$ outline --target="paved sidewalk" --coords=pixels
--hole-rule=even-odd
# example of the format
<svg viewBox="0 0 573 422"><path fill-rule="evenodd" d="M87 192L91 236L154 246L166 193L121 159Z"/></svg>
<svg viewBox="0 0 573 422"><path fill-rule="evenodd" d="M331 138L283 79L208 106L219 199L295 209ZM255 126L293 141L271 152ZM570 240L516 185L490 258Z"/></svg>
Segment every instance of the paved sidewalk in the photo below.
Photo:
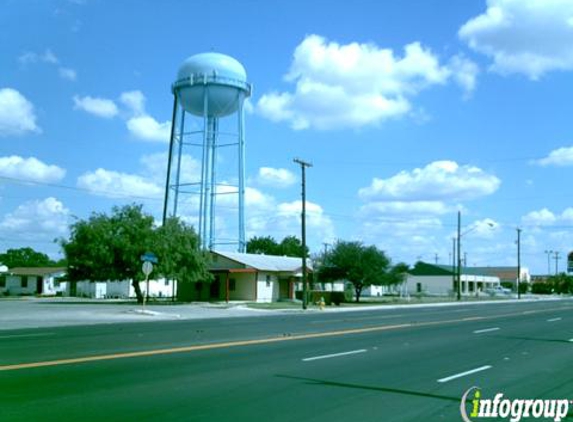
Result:
<svg viewBox="0 0 573 422"><path fill-rule="evenodd" d="M220 318L302 313L329 313L419 308L459 306L476 306L490 304L510 304L518 301L514 299L472 302L456 302L417 304L390 304L336 307L327 307L323 310L313 307L304 311L300 308L282 309L251 309L243 302L236 302L228 304L215 304L200 302L188 304L172 304L168 303L148 305L144 308L132 302L108 300L90 300L75 298L27 298L0 299L0 331L4 330L49 327L134 322ZM552 300L573 300L573 298L544 297L524 298L519 302L534 302Z"/></svg>
<svg viewBox="0 0 573 422"><path fill-rule="evenodd" d="M76 300L76 298L24 298L20 299L0 299L0 330L79 325L104 324L109 323L136 322L234 317L260 315L265 314L237 304L225 305L216 305L207 303L146 305L144 310L138 304L115 301Z"/></svg>

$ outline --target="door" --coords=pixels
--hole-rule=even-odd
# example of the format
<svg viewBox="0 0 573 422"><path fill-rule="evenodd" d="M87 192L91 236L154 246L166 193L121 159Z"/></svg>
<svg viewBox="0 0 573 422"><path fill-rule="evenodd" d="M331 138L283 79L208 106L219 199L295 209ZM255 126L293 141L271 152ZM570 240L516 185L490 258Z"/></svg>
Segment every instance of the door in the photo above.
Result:
<svg viewBox="0 0 573 422"><path fill-rule="evenodd" d="M213 299L220 299L220 286L221 282L219 276L215 276L215 280L210 284L210 298Z"/></svg>
<svg viewBox="0 0 573 422"><path fill-rule="evenodd" d="M43 278L39 276L36 279L36 293L38 294L42 294L43 292Z"/></svg>

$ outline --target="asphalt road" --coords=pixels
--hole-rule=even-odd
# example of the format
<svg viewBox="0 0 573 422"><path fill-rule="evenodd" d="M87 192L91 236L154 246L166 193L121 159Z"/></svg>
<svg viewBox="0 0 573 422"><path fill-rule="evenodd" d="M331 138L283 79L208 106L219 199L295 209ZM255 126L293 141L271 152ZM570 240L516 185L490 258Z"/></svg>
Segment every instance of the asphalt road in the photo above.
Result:
<svg viewBox="0 0 573 422"><path fill-rule="evenodd" d="M573 399L573 301L508 303L474 306L365 311L347 313L303 314L237 318L0 331L0 421L449 421L460 421L460 400L465 391L474 386L481 387L482 397L493 398L498 392L511 399ZM573 420L572 406L565 420Z"/></svg>

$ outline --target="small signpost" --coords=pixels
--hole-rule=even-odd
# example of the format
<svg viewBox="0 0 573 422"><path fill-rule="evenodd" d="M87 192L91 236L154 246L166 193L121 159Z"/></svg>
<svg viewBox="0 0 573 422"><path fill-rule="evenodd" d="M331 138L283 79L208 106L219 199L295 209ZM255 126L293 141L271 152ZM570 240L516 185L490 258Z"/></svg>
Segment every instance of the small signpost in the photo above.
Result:
<svg viewBox="0 0 573 422"><path fill-rule="evenodd" d="M143 302L142 307L145 307L146 300L149 296L149 276L153 270L153 263L157 264L158 260L155 254L149 252L144 253L140 258L143 262L142 267L142 271L146 278L145 280L146 284L146 292L143 298Z"/></svg>

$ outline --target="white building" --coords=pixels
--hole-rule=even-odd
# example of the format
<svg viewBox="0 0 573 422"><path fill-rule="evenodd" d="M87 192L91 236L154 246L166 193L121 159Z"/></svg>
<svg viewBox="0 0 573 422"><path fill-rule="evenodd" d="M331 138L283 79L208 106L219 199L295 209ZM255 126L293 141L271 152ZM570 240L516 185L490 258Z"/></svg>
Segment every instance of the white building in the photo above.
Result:
<svg viewBox="0 0 573 422"><path fill-rule="evenodd" d="M451 266L435 265L418 262L413 270L409 271L406 281L407 285L407 290L410 295L418 294L442 296L452 295L456 293L457 289L456 280L456 268ZM500 281L499 277L489 275L473 268L461 268L461 294L466 296L471 295L479 295L479 293L500 286Z"/></svg>
<svg viewBox="0 0 573 422"><path fill-rule="evenodd" d="M66 293L71 296L86 297L100 299L110 298L119 299L123 299L136 298L135 290L130 280L125 280L121 281L106 281L102 282L80 281L75 283L75 292L68 288ZM158 298L172 297L172 295L177 293L176 284L173 280L160 279L158 280L149 280L149 297ZM146 281L140 281L140 287L143 295L146 295L147 285Z"/></svg>
<svg viewBox="0 0 573 422"><path fill-rule="evenodd" d="M11 295L43 295L47 296L59 294L62 294L64 288L58 280L66 274L66 268L60 267L15 267L8 270L7 272L0 275L0 294Z"/></svg>
<svg viewBox="0 0 573 422"><path fill-rule="evenodd" d="M187 299L200 300L214 299L219 300L240 300L262 302L269 302L281 299L294 299L295 284L302 279L302 259L289 257L217 251L212 251L211 256L210 272L214 275L215 279L211 284L196 283L187 289L195 289L195 293L191 291L183 292L184 286L180 286L180 290ZM310 260L308 260L308 271L312 271Z"/></svg>

